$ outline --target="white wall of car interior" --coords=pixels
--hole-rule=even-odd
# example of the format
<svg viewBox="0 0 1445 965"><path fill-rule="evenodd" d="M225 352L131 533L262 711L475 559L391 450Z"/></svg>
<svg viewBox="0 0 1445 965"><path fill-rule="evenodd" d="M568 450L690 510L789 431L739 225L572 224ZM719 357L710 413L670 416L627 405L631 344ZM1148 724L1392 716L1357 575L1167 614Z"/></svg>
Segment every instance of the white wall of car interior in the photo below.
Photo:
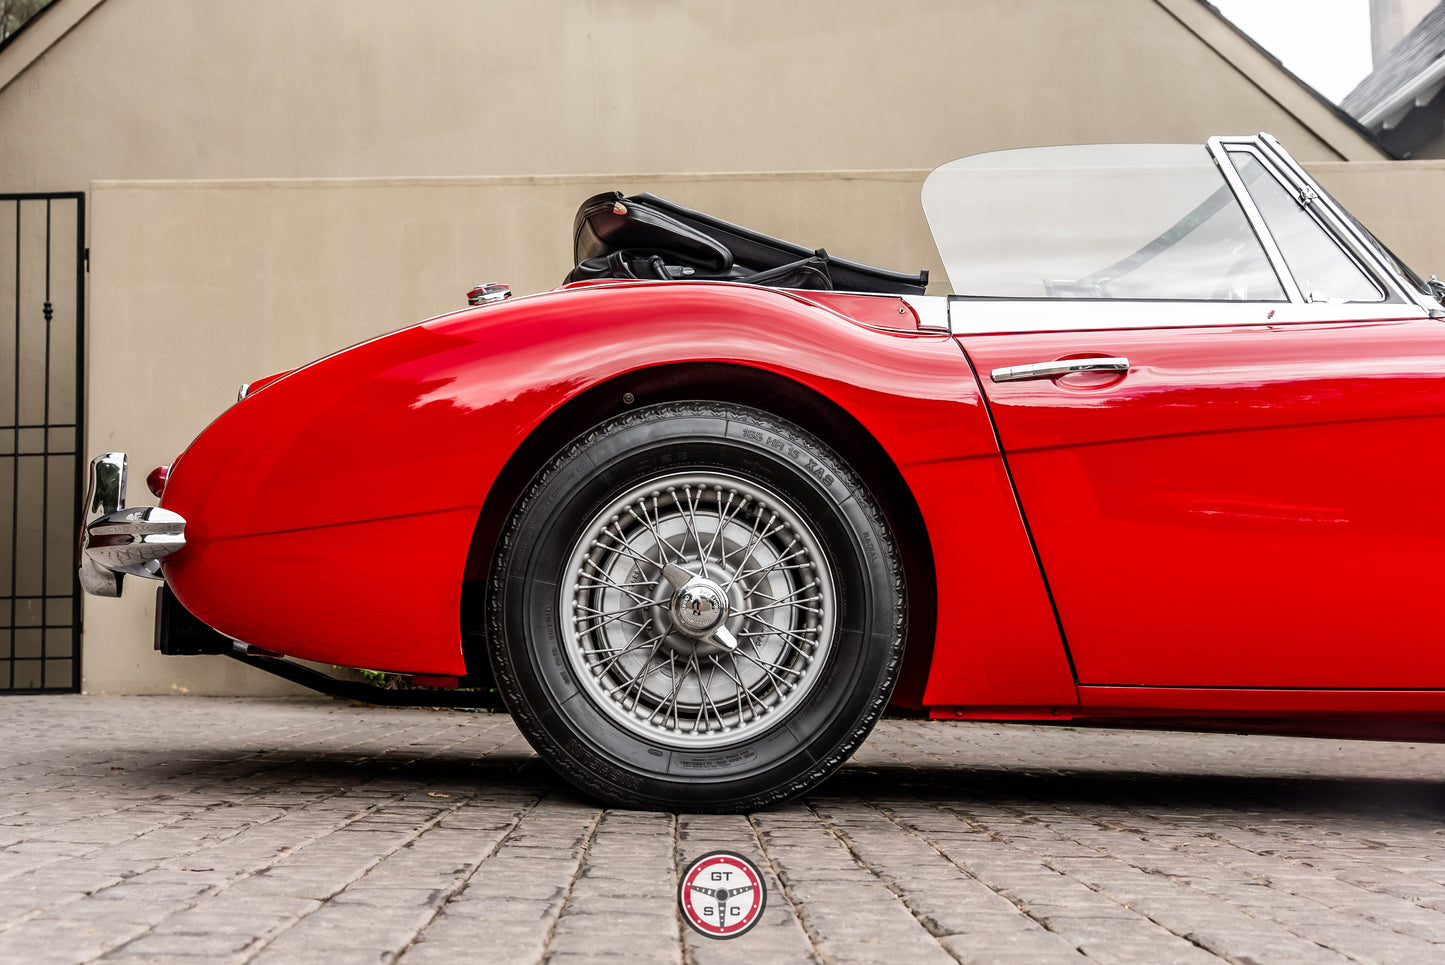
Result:
<svg viewBox="0 0 1445 965"><path fill-rule="evenodd" d="M663 5L645 0L551 0L528 4L441 0L399 12L381 0L257 6L245 0L176 5L165 0L60 0L0 55L0 191L88 190L90 242L86 453L124 449L137 476L170 459L234 398L237 385L421 318L460 308L472 283L503 280L520 294L554 287L570 267L571 219L579 201L600 190L651 191L700 210L849 258L909 271L927 267L947 291L917 198L932 166L974 152L1039 144L1110 141L1204 141L1209 135L1271 132L1402 256L1427 273L1445 265L1445 246L1424 227L1445 222L1445 162L1394 162L1198 0L1123 0L1105 5L1061 0L976 4L921 0L899 6L860 0ZM151 587L135 580L121 600L85 599L84 688L93 692L279 694L291 686L222 658L164 658L151 652ZM131 498L149 497L134 478Z"/></svg>

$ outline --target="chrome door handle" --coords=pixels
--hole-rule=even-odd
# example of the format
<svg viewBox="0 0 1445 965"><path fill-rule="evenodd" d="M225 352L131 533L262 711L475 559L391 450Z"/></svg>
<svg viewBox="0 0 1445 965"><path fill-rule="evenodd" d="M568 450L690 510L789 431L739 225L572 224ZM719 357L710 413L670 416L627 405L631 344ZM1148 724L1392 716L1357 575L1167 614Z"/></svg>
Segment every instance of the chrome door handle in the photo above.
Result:
<svg viewBox="0 0 1445 965"><path fill-rule="evenodd" d="M992 369L990 374L991 380L996 383L1002 382L1054 378L1081 372L1127 372L1129 365L1128 359L1120 357L1089 358L1025 364Z"/></svg>

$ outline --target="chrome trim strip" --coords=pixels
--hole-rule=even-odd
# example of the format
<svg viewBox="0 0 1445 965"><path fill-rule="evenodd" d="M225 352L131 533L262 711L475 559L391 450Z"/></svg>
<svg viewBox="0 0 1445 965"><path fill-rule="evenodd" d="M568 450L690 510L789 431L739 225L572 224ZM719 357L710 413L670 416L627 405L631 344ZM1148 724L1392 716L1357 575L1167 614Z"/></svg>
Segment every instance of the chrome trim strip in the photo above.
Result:
<svg viewBox="0 0 1445 965"><path fill-rule="evenodd" d="M935 295L900 295L899 297L912 309L917 317L919 330L949 332L949 301L947 296Z"/></svg>
<svg viewBox="0 0 1445 965"><path fill-rule="evenodd" d="M127 461L125 453L109 452L92 459L83 511L87 521L81 530L78 575L82 588L95 596L120 597L125 573L160 580L160 562L186 546L184 531L187 520L173 511L154 506L126 508Z"/></svg>
<svg viewBox="0 0 1445 965"><path fill-rule="evenodd" d="M1244 212L1252 228L1263 248L1274 272L1289 300L1298 303L1305 300L1270 231L1248 190L1227 154L1227 145L1235 141L1229 138L1211 137L1206 143L1207 149Z"/></svg>
<svg viewBox="0 0 1445 965"><path fill-rule="evenodd" d="M1038 332L1227 327L1353 321L1377 321L1427 318L1428 312L1413 303L1322 303L1136 300L1064 299L1001 299L950 295L950 331L955 335L1010 334Z"/></svg>
<svg viewBox="0 0 1445 965"><path fill-rule="evenodd" d="M1022 364L992 369L990 379L996 383L1028 380L1051 379L1082 372L1127 372L1129 368L1128 358L1120 357L1103 357L1099 358L1075 359Z"/></svg>

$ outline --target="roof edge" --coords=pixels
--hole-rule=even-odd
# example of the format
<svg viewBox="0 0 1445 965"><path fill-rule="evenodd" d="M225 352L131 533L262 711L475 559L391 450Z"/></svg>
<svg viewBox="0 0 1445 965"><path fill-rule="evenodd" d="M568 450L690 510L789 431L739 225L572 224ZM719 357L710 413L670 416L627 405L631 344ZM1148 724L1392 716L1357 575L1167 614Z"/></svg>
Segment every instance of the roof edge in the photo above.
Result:
<svg viewBox="0 0 1445 965"><path fill-rule="evenodd" d="M41 7L28 18L14 31L0 40L0 52L2 52L37 21L41 19L54 5L53 1Z"/></svg>
<svg viewBox="0 0 1445 965"><path fill-rule="evenodd" d="M105 0L55 0L38 12L0 46L0 92L4 89L99 5Z"/></svg>
<svg viewBox="0 0 1445 965"><path fill-rule="evenodd" d="M1355 118L1325 97L1283 65L1280 61L1235 25L1207 0L1154 0L1164 9L1283 110L1310 131L1344 161L1397 159L1397 155Z"/></svg>
<svg viewBox="0 0 1445 965"><path fill-rule="evenodd" d="M1377 126L1392 127L1388 122L1397 112L1407 113L1411 108L1422 105L1412 103L1424 92L1433 87L1437 87L1445 76L1445 57L1432 62L1425 70L1406 81L1386 96L1374 107L1364 113L1360 118L1361 123L1372 129Z"/></svg>

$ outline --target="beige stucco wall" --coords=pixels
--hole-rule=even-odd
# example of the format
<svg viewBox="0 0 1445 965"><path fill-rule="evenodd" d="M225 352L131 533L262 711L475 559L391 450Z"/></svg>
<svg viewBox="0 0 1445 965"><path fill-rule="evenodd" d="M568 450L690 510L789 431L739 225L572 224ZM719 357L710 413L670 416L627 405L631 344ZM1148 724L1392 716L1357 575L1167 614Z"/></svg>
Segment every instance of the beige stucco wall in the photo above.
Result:
<svg viewBox="0 0 1445 965"><path fill-rule="evenodd" d="M735 0L713 4L664 0L436 0L401 7L391 0L205 0L59 0L17 48L0 54L0 190L76 190L96 179L322 177L930 168L948 158L1004 147L1089 141L1197 141L1213 134L1270 130L1304 159L1381 156L1197 0L898 0ZM23 59L82 12L80 21L21 70Z"/></svg>
<svg viewBox="0 0 1445 965"><path fill-rule="evenodd" d="M1435 272L1445 278L1445 159L1394 162L1316 163L1305 165L1325 188L1364 223L1407 264L1425 277Z"/></svg>

